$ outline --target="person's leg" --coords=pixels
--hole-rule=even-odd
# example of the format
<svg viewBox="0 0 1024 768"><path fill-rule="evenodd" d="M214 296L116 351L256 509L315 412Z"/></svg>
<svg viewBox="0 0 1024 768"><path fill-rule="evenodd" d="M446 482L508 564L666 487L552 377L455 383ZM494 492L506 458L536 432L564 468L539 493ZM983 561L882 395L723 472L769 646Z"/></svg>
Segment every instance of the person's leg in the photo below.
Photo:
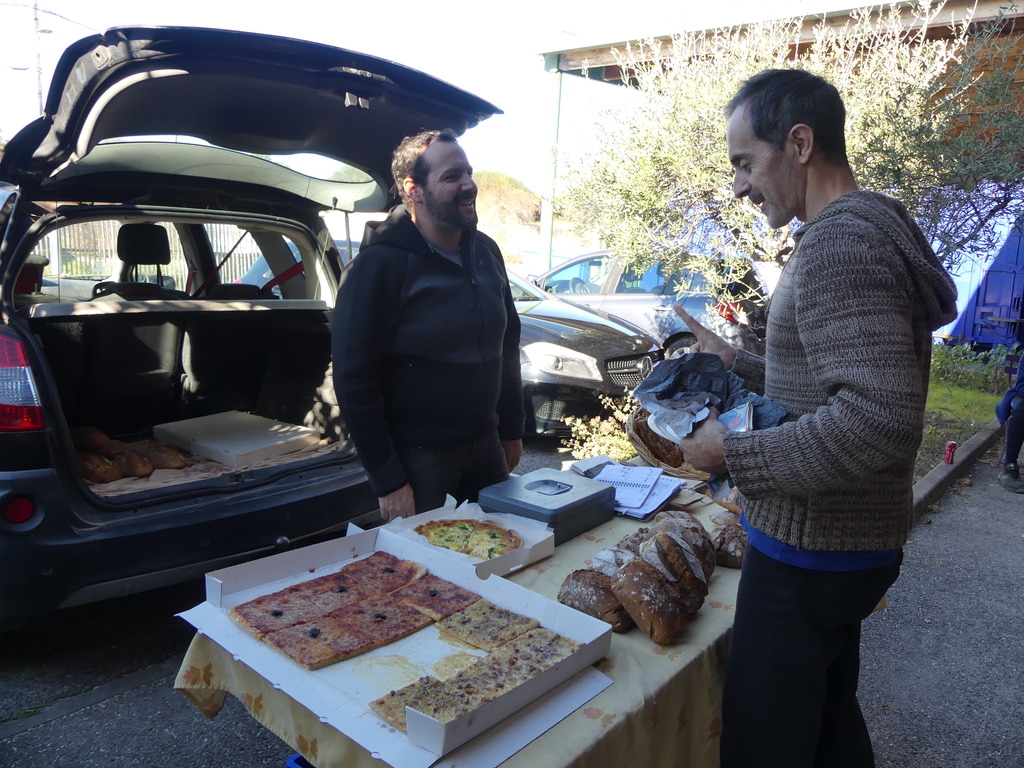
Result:
<svg viewBox="0 0 1024 768"><path fill-rule="evenodd" d="M1017 396L1011 400L1009 414L1005 422L1005 435L1004 464L999 476L999 483L1007 490L1017 493L1024 493L1024 483L1020 479L1017 463L1024 440L1024 397Z"/></svg>
<svg viewBox="0 0 1024 768"><path fill-rule="evenodd" d="M459 497L473 502L477 501L480 490L494 484L507 480L509 475L505 453L497 434L493 432L480 438L473 443L471 455L459 483L458 490Z"/></svg>
<svg viewBox="0 0 1024 768"><path fill-rule="evenodd" d="M742 567L723 696L723 728L721 736L721 768L797 768L811 765L815 752L825 689L825 664L817 645L816 633L800 606L800 575L798 570L775 561L749 546Z"/></svg>
<svg viewBox="0 0 1024 768"><path fill-rule="evenodd" d="M898 574L898 564L888 568L840 574L796 568L775 561L750 547L743 566L725 684L721 746L722 768L788 768L874 766L870 742L855 696L859 671L859 623L874 607Z"/></svg>
<svg viewBox="0 0 1024 768"><path fill-rule="evenodd" d="M822 631L829 639L830 662L826 674L826 695L822 715L821 731L814 768L834 768L874 766L874 757L871 741L856 695L859 682L861 623L872 611L898 576L900 563L891 566L854 572L824 574L823 587L818 598L822 609L817 613Z"/></svg>
<svg viewBox="0 0 1024 768"><path fill-rule="evenodd" d="M464 466L471 452L471 447L468 443L442 446L418 446L401 450L402 463L414 493L416 513L419 513L442 507L448 495L455 496L458 501L458 489Z"/></svg>

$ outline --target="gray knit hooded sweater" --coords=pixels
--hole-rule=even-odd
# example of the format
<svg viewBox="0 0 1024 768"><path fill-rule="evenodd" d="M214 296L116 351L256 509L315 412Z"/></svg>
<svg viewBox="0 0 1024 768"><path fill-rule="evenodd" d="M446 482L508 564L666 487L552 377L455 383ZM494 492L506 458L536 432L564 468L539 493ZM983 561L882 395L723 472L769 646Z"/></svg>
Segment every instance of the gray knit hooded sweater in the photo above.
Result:
<svg viewBox="0 0 1024 768"><path fill-rule="evenodd" d="M931 356L932 331L956 318L956 289L919 228L899 202L877 193L857 191L834 200L794 235L797 245L771 298L764 359L739 350L733 370L752 388L781 405L795 418L762 432L730 433L725 438L726 466L741 495L740 503L750 524L773 538L803 549L835 551L890 550L904 545L912 523L913 466L921 438Z"/></svg>

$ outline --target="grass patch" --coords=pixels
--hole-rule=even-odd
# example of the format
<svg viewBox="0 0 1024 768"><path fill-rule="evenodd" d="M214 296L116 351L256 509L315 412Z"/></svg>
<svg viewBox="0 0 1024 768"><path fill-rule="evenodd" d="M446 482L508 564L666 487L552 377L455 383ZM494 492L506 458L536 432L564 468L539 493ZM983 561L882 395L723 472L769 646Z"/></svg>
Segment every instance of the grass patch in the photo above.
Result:
<svg viewBox="0 0 1024 768"><path fill-rule="evenodd" d="M915 467L915 483L943 460L945 445L948 441L956 441L959 447L995 417L994 408L1001 398L1003 393L994 394L961 387L933 379L930 385L926 407L924 432Z"/></svg>

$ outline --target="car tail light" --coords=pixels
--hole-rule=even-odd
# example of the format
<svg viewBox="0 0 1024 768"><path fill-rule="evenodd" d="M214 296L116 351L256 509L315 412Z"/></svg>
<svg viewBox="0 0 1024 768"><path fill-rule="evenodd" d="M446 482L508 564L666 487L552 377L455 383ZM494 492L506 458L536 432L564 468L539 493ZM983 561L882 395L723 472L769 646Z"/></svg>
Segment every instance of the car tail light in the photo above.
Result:
<svg viewBox="0 0 1024 768"><path fill-rule="evenodd" d="M42 410L35 384L26 356L24 346L20 341L0 332L0 431L20 431L39 430L43 428Z"/></svg>
<svg viewBox="0 0 1024 768"><path fill-rule="evenodd" d="M0 509L0 518L6 523L14 525L19 525L24 523L31 519L35 512L35 505L30 499L22 496L7 498Z"/></svg>

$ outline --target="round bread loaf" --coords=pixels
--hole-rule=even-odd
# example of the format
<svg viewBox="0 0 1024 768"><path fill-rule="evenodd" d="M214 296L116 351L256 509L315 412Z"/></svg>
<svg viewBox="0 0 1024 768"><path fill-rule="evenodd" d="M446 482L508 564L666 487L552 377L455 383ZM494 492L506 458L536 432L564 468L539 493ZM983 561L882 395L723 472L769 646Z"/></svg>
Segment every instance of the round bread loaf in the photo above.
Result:
<svg viewBox="0 0 1024 768"><path fill-rule="evenodd" d="M717 564L728 568L741 568L748 540L746 532L739 523L729 523L715 529L713 533L713 540L715 545Z"/></svg>
<svg viewBox="0 0 1024 768"><path fill-rule="evenodd" d="M592 569L581 569L572 572L567 576L560 589L557 598L559 602L583 613L609 623L616 632L626 631L635 624L632 619L612 590L610 576Z"/></svg>
<svg viewBox="0 0 1024 768"><path fill-rule="evenodd" d="M662 437L656 433L648 426L647 421L650 414L645 408L639 407L633 415L632 423L634 432L639 439L647 448L656 459L671 467L680 467L684 462L684 457L678 445Z"/></svg>
<svg viewBox="0 0 1024 768"><path fill-rule="evenodd" d="M90 483L106 483L121 479L123 476L120 470L108 459L98 454L84 451L77 451L76 453L82 477Z"/></svg>
<svg viewBox="0 0 1024 768"><path fill-rule="evenodd" d="M602 573L608 577L612 577L621 567L634 559L638 556L638 552L616 545L612 545L596 552L586 563L589 569Z"/></svg>
<svg viewBox="0 0 1024 768"><path fill-rule="evenodd" d="M660 532L649 537L641 546L640 554L643 560L661 571L671 583L677 584L681 589L696 593L702 598L708 594L708 584L702 563L687 541L680 536L665 532Z"/></svg>
<svg viewBox="0 0 1024 768"><path fill-rule="evenodd" d="M111 440L107 435L97 428L93 427L75 427L70 430L73 443L76 449L89 453L105 456L107 452L111 450Z"/></svg>
<svg viewBox="0 0 1024 768"><path fill-rule="evenodd" d="M689 617L682 595L656 568L645 561L637 559L622 567L611 580L612 591L641 630L656 643L664 645L672 642L687 624Z"/></svg>
<svg viewBox="0 0 1024 768"><path fill-rule="evenodd" d="M704 525L692 515L684 511L678 510L664 510L655 517L651 532L667 532L672 533L686 540L694 552L700 559L705 579L709 581L714 571L716 563L716 550L711 537Z"/></svg>

